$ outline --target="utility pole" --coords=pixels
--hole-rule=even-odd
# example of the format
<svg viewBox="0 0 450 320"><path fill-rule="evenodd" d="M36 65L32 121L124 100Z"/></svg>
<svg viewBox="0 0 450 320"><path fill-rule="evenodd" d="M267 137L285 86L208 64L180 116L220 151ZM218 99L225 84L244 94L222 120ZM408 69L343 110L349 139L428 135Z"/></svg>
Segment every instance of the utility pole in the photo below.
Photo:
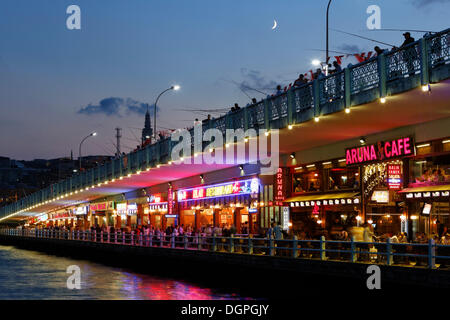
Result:
<svg viewBox="0 0 450 320"><path fill-rule="evenodd" d="M116 129L115 127L116 133L116 137L117 141L116 146L117 149L116 154L117 157L120 157L121 153L120 146L120 138L122 137L121 132L122 129L118 127Z"/></svg>

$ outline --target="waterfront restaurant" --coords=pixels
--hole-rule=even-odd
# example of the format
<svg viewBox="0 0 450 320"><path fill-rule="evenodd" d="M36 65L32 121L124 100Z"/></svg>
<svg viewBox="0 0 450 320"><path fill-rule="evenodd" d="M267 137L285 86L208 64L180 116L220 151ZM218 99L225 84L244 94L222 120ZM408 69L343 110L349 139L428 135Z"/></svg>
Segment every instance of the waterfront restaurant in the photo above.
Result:
<svg viewBox="0 0 450 320"><path fill-rule="evenodd" d="M91 227L98 225L100 227L104 226L108 226L111 218L114 214L114 202L110 201L105 201L107 202L102 202L90 204L89 208L90 214L88 219Z"/></svg>
<svg viewBox="0 0 450 320"><path fill-rule="evenodd" d="M335 224L345 224L353 220L357 225L361 219L360 174L359 168L349 168L342 159L335 159L322 162L301 165L291 168L291 183L290 188L292 197L286 198L285 203L290 206L292 230L295 234L301 231L304 231L313 237L322 234L325 229L329 229Z"/></svg>
<svg viewBox="0 0 450 320"><path fill-rule="evenodd" d="M181 189L177 190L177 198L180 221L185 227L189 226L196 230L208 225L220 227L234 225L239 233L241 232L243 227L248 225L249 229L253 227L252 221L256 220L255 216L259 213L255 209L258 203L259 183L259 179L255 177L243 179L234 180L212 185L200 186L191 188Z"/></svg>
<svg viewBox="0 0 450 320"><path fill-rule="evenodd" d="M167 192L162 193L158 193L150 195L147 199L147 205L145 206L144 213L147 217L147 222L153 226L157 228L161 228L165 229L170 225L176 225L176 217L166 217L168 210Z"/></svg>
<svg viewBox="0 0 450 320"><path fill-rule="evenodd" d="M409 161L409 172L407 188L405 188L399 192L406 205L409 217L408 231L414 236L418 233L424 233L428 235L436 234L441 236L445 229L450 227L450 138L444 138L418 144L416 147L416 156Z"/></svg>

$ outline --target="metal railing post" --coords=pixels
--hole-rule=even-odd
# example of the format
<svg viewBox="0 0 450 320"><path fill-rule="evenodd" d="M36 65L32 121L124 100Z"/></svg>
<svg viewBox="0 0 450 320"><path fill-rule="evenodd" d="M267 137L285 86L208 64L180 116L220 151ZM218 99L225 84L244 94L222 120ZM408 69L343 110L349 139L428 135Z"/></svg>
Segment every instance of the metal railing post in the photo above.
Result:
<svg viewBox="0 0 450 320"><path fill-rule="evenodd" d="M149 233L150 239L149 245L152 247L153 245L153 232L151 232Z"/></svg>
<svg viewBox="0 0 450 320"><path fill-rule="evenodd" d="M163 242L165 237L165 233L160 233L160 247L163 247Z"/></svg>
<svg viewBox="0 0 450 320"><path fill-rule="evenodd" d="M171 237L171 248L175 248L175 233L172 232Z"/></svg>
<svg viewBox="0 0 450 320"><path fill-rule="evenodd" d="M252 235L249 235L248 240L248 252L249 254L253 254L253 242L251 236Z"/></svg>
<svg viewBox="0 0 450 320"><path fill-rule="evenodd" d="M356 262L357 259L356 252L355 238L353 235L351 238L351 253L350 262Z"/></svg>
<svg viewBox="0 0 450 320"><path fill-rule="evenodd" d="M387 265L391 265L393 264L392 253L392 249L391 240L389 237L386 242L386 263Z"/></svg>
<svg viewBox="0 0 450 320"><path fill-rule="evenodd" d="M139 245L142 246L143 244L143 237L142 232L139 236Z"/></svg>
<svg viewBox="0 0 450 320"><path fill-rule="evenodd" d="M100 242L104 243L103 242L103 236L104 234L102 230L100 233L100 238L101 236Z"/></svg>
<svg viewBox="0 0 450 320"><path fill-rule="evenodd" d="M429 77L429 63L428 52L427 43L428 45L427 39L423 38L421 38L419 44L420 51L421 65L421 84L424 85L428 85L430 80Z"/></svg>
<svg viewBox="0 0 450 320"><path fill-rule="evenodd" d="M322 236L320 238L320 258L321 260L325 260L327 259L326 254L326 243L325 238L326 237Z"/></svg>
<svg viewBox="0 0 450 320"><path fill-rule="evenodd" d="M134 245L134 231L131 231L131 240L130 244L133 245Z"/></svg>
<svg viewBox="0 0 450 320"><path fill-rule="evenodd" d="M213 237L212 248L211 248L213 252L216 252L217 250L216 238L216 234L213 234Z"/></svg>
<svg viewBox="0 0 450 320"><path fill-rule="evenodd" d="M298 258L298 239L296 235L294 235L292 243L292 258Z"/></svg>
<svg viewBox="0 0 450 320"><path fill-rule="evenodd" d="M183 238L184 249L187 249L188 247L187 235L185 234L184 233Z"/></svg>
<svg viewBox="0 0 450 320"><path fill-rule="evenodd" d="M435 241L432 239L430 239L428 243L428 268L430 269L434 269L436 268L435 263L436 250Z"/></svg>
<svg viewBox="0 0 450 320"><path fill-rule="evenodd" d="M201 234L200 233L197 235L198 239L198 250L201 250L202 249L201 242Z"/></svg>
<svg viewBox="0 0 450 320"><path fill-rule="evenodd" d="M234 251L234 235L231 235L229 239L230 240L229 251L231 253L235 252Z"/></svg>
<svg viewBox="0 0 450 320"><path fill-rule="evenodd" d="M115 243L118 243L117 235L117 231L115 231L114 234L114 239Z"/></svg>
<svg viewBox="0 0 450 320"><path fill-rule="evenodd" d="M274 241L272 237L270 236L268 236L269 240L269 254L270 256L274 256Z"/></svg>
<svg viewBox="0 0 450 320"><path fill-rule="evenodd" d="M125 244L126 236L126 232L123 232L122 235L122 244Z"/></svg>

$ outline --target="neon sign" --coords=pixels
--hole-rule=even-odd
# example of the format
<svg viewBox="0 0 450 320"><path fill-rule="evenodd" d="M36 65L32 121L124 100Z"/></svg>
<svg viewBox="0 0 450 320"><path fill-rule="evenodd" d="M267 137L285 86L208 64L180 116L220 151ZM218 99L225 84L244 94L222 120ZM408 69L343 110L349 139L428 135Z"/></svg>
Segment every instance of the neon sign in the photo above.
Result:
<svg viewBox="0 0 450 320"><path fill-rule="evenodd" d="M402 169L401 165L395 164L390 164L387 166L388 176L388 185L389 189L399 189L401 188L402 176Z"/></svg>
<svg viewBox="0 0 450 320"><path fill-rule="evenodd" d="M276 202L285 200L285 191L283 173L284 175L283 170L282 168L278 168L275 181L275 200L278 201Z"/></svg>
<svg viewBox="0 0 450 320"><path fill-rule="evenodd" d="M257 193L259 192L259 180L256 178L252 178L254 179L243 180L232 182L225 183L203 187L194 188L179 190L177 195L178 197L178 201L183 201L196 200L219 197L228 196L248 194Z"/></svg>
<svg viewBox="0 0 450 320"><path fill-rule="evenodd" d="M376 144L358 147L350 148L346 150L346 164L351 165L360 164L375 161L381 161L389 159L412 155L414 154L414 145L413 138L409 137L406 137L384 142L382 140Z"/></svg>
<svg viewBox="0 0 450 320"><path fill-rule="evenodd" d="M147 198L148 203L152 203L153 205L153 203L157 204L162 202L163 198L161 194L154 194L156 195L151 195L151 196Z"/></svg>

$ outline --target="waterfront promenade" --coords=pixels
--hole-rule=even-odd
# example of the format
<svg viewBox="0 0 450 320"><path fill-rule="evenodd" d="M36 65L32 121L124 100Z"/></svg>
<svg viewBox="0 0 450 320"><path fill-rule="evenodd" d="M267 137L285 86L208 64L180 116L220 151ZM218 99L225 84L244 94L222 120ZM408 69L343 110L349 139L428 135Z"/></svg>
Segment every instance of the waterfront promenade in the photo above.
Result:
<svg viewBox="0 0 450 320"><path fill-rule="evenodd" d="M291 239L287 240L277 240L266 238L255 238L242 235L230 237L208 237L201 235L160 237L123 233L69 232L45 230L30 230L4 229L0 232L0 243L14 244L40 250L53 250L67 253L73 250L82 255L111 255L125 259L129 256L145 257L162 262L180 264L187 266L191 263L211 264L225 266L233 265L257 270L264 269L359 279L367 278L367 266L378 265L382 271L386 281L407 284L419 284L433 287L446 288L450 287L450 246L436 244L431 239L427 244L379 242L370 243L351 241L304 240Z"/></svg>

